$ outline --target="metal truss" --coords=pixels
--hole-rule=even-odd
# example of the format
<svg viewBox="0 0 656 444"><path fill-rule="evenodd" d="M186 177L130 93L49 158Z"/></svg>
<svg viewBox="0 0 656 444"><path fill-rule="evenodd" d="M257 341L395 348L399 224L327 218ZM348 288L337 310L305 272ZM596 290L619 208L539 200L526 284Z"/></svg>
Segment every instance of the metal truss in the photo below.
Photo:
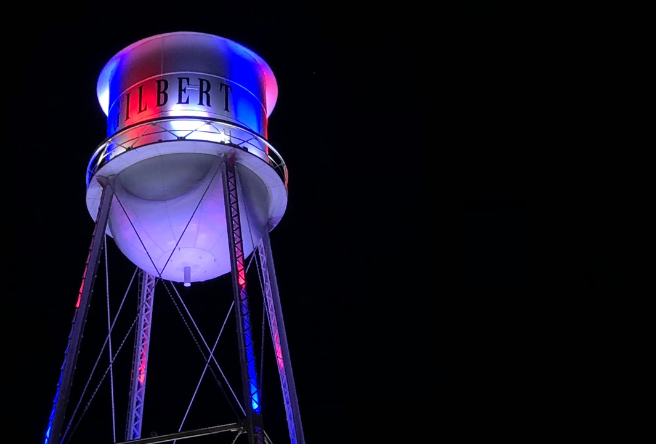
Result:
<svg viewBox="0 0 656 444"><path fill-rule="evenodd" d="M126 440L133 440L141 438L141 433L145 395L147 367L151 332L154 292L157 278L140 269L139 276L139 300L138 305L139 309L138 330L136 331L131 384L128 409L126 433Z"/></svg>
<svg viewBox="0 0 656 444"><path fill-rule="evenodd" d="M233 283L239 341L241 369L246 411L246 429L250 444L264 444L264 438L260 414L260 394L257 386L256 363L253 347L252 329L246 284L246 274L244 264L244 255L239 206L236 171L234 157L232 156L222 163L224 197L231 261L231 272Z"/></svg>
<svg viewBox="0 0 656 444"><path fill-rule="evenodd" d="M305 444L304 437L289 352L277 284L268 233L265 228L262 240L258 248L262 277L262 283L265 302L280 379L290 438L292 444Z"/></svg>
<svg viewBox="0 0 656 444"><path fill-rule="evenodd" d="M71 331L68 337L68 342L55 397L45 437L45 444L59 444L62 431L74 373L79 352L85 324L100 257L104 242L104 236L109 216L109 211L114 194L112 186L108 186L110 180L106 178L98 178L103 189L91 243L76 304L76 310L73 318Z"/></svg>

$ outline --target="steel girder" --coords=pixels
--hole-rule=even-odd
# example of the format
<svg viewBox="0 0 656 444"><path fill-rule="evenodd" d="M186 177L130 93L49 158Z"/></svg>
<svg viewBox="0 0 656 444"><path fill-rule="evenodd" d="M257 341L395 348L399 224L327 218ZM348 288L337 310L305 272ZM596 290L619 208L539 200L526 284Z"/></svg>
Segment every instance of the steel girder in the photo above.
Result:
<svg viewBox="0 0 656 444"><path fill-rule="evenodd" d="M290 357L277 283L268 233L265 227L261 243L258 248L263 283L263 290L269 323L281 385L291 443L296 444L301 444L305 443Z"/></svg>
<svg viewBox="0 0 656 444"><path fill-rule="evenodd" d="M109 217L109 211L114 195L111 179L102 177L98 179L103 189L91 243L76 304L76 309L73 319L61 372L45 438L45 444L59 444L61 437L65 415L82 338L85 324L98 266L105 237L104 235Z"/></svg>
<svg viewBox="0 0 656 444"><path fill-rule="evenodd" d="M157 278L140 269L139 274L139 298L138 305L139 309L138 328L136 332L132 371L132 376L129 400L126 431L126 440L133 440L141 438L141 434L145 396L147 369L152 320L154 293Z"/></svg>
<svg viewBox="0 0 656 444"><path fill-rule="evenodd" d="M260 413L260 395L257 385L257 381L255 355L253 349L253 331L251 322L248 295L246 289L246 271L244 265L243 237L242 236L236 171L234 157L230 156L222 165L224 198L228 236L230 246L232 285L235 302L240 354L240 360L246 412L246 429L250 444L264 444L264 438Z"/></svg>

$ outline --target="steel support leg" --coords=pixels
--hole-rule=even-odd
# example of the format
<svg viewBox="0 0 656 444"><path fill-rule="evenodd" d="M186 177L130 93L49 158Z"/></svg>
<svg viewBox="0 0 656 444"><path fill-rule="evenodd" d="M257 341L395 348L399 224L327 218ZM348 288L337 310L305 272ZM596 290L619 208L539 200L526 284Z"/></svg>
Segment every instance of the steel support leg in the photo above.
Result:
<svg viewBox="0 0 656 444"><path fill-rule="evenodd" d="M138 329L136 333L133 361L132 377L128 409L126 433L126 441L135 440L141 438L141 432L145 397L146 379L152 319L153 306L156 278L145 271L139 270L139 308Z"/></svg>
<svg viewBox="0 0 656 444"><path fill-rule="evenodd" d="M301 444L305 443L290 357L276 277L269 237L265 227L258 250L263 281L266 308L279 372L290 437L292 444Z"/></svg>
<svg viewBox="0 0 656 444"><path fill-rule="evenodd" d="M222 165L222 169L225 209L231 260L231 272L233 283L233 292L235 303L240 353L240 360L246 412L246 428L250 444L264 444L264 439L260 414L260 395L257 385L257 381L255 355L253 349L252 327L246 285L246 274L244 264L244 255L239 206L236 171L234 157L229 157Z"/></svg>
<svg viewBox="0 0 656 444"><path fill-rule="evenodd" d="M114 195L113 189L108 178L98 178L103 188L91 243L76 304L76 309L73 319L61 372L45 438L45 444L59 444L63 428L66 409L70 394L75 369L87 316L90 300L96 276L101 252L103 247L110 206Z"/></svg>

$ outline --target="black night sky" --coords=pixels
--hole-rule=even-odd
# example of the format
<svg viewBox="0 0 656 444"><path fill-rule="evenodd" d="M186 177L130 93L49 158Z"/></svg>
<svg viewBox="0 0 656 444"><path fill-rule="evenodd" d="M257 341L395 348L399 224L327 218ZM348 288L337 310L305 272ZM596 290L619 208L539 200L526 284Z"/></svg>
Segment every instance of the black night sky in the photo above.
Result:
<svg viewBox="0 0 656 444"><path fill-rule="evenodd" d="M49 5L27 15L7 41L6 70L15 77L5 85L10 157L4 161L12 253L4 267L13 284L4 321L20 356L6 380L18 426L10 430L10 443L42 443L93 227L85 205L85 169L92 153L105 137L106 120L95 96L97 76L114 53L140 39L164 32L197 31L227 37L252 49L269 63L279 83L279 99L269 122L269 140L283 156L290 170L288 210L271 238L307 444L435 442L451 416L484 409L528 419L524 405L548 389L536 382L546 371L554 388L563 371L559 364L541 362L537 350L553 353L550 341L563 336L592 294L602 294L617 285L612 184L606 179L611 163L598 153L617 136L600 116L605 104L598 99L600 47L565 24L555 26L537 18L521 23L500 7L471 6L430 24L421 11L354 10L349 13L308 5L149 2L100 4L87 2L75 6ZM175 432L205 363L160 282L156 290L144 436ZM232 299L227 277L179 290L210 344L214 341ZM105 274L98 274L69 409L74 407L106 334ZM264 427L276 444L288 441L271 342L266 338L263 392ZM104 381L70 444L106 444L113 442L109 385ZM184 429L230 423L235 419L209 373ZM132 335L117 359L115 373L116 431L120 442L124 434ZM110 239L108 247L112 314L116 311L134 269ZM216 353L235 388L239 388L234 317L229 319ZM137 301L133 287L113 337L114 351L127 331ZM262 304L256 274L249 274L253 305ZM106 355L89 387L92 393L107 365ZM228 434L197 442L232 442ZM567 363L581 359L569 347ZM253 309L258 330L262 308Z"/></svg>

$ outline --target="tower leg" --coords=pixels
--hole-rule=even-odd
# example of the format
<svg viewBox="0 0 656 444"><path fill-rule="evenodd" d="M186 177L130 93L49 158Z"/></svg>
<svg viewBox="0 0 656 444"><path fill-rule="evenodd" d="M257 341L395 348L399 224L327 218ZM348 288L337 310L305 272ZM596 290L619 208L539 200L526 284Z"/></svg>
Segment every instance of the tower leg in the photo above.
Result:
<svg viewBox="0 0 656 444"><path fill-rule="evenodd" d="M138 329L136 333L133 361L132 377L128 409L126 433L126 440L129 441L141 438L141 432L145 397L146 379L152 319L153 306L156 278L145 271L139 270L139 310Z"/></svg>
<svg viewBox="0 0 656 444"><path fill-rule="evenodd" d="M262 241L258 248L267 311L281 384L290 437L292 444L301 444L305 443L290 357L283 318L268 232L265 227L263 231Z"/></svg>
<svg viewBox="0 0 656 444"><path fill-rule="evenodd" d="M109 211L114 193L113 189L108 178L99 179L103 189L88 256L76 305L76 309L72 323L72 329L69 335L67 347L51 415L46 433L45 444L59 444L62 432L67 404L69 399L73 376L79 352L90 301L105 236L104 236L109 216Z"/></svg>
<svg viewBox="0 0 656 444"><path fill-rule="evenodd" d="M264 444L264 439L260 411L260 395L257 385L257 381L255 355L253 350L252 327L246 285L246 274L244 264L244 255L239 206L236 171L234 157L230 157L222 164L224 199L228 236L230 248L232 285L235 302L240 354L240 360L246 412L246 429L248 434L249 444Z"/></svg>

